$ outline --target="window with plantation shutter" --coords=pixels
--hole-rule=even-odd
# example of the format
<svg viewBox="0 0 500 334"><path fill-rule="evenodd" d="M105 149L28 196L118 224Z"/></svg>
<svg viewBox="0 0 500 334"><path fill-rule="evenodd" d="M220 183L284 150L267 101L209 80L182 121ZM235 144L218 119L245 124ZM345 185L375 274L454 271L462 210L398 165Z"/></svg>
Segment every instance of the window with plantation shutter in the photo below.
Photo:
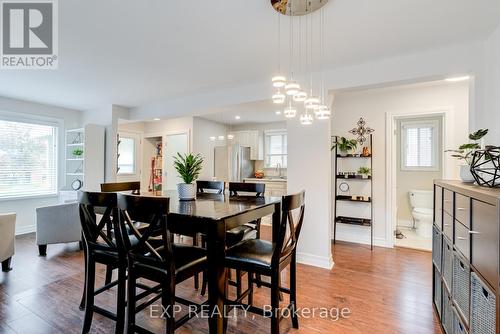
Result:
<svg viewBox="0 0 500 334"><path fill-rule="evenodd" d="M0 118L0 199L37 196L44 195L52 195L57 194L57 127L54 125L32 123L21 121L13 121Z"/></svg>
<svg viewBox="0 0 500 334"><path fill-rule="evenodd" d="M403 170L437 170L439 167L438 154L437 150L438 146L438 121L429 121L427 122L402 122L401 125L401 159L402 157L401 166Z"/></svg>

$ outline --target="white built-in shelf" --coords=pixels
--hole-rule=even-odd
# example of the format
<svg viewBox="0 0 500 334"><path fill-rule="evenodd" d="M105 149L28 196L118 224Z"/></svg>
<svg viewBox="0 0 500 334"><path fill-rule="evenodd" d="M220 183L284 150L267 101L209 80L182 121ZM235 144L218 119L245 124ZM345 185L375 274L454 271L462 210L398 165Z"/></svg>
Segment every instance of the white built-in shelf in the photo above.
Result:
<svg viewBox="0 0 500 334"><path fill-rule="evenodd" d="M67 144L68 147L80 146L84 146L84 143L70 143L72 144Z"/></svg>
<svg viewBox="0 0 500 334"><path fill-rule="evenodd" d="M68 158L67 161L82 161L85 159L83 158Z"/></svg>
<svg viewBox="0 0 500 334"><path fill-rule="evenodd" d="M65 173L69 176L83 176L83 173Z"/></svg>
<svg viewBox="0 0 500 334"><path fill-rule="evenodd" d="M80 132L82 133L86 130L83 128L78 128L76 129L72 129L65 131L68 133L76 133Z"/></svg>

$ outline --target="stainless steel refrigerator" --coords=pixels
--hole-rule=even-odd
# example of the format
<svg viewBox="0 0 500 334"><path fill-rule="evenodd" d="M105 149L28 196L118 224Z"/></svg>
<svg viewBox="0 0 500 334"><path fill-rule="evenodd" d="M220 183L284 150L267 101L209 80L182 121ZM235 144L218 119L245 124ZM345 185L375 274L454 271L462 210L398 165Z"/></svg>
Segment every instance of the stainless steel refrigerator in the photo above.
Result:
<svg viewBox="0 0 500 334"><path fill-rule="evenodd" d="M220 146L214 148L214 176L217 180L226 181L237 181L241 182L245 178L249 178L254 176L254 170L253 163L250 159L250 147L246 147L238 145L231 145L229 146Z"/></svg>

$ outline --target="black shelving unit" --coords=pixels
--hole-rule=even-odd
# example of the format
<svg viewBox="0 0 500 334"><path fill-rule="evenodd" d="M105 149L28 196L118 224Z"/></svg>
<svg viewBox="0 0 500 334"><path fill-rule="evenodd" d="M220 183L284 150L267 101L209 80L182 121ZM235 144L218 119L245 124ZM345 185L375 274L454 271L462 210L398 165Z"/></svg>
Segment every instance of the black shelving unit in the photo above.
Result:
<svg viewBox="0 0 500 334"><path fill-rule="evenodd" d="M334 197L336 201L334 211L334 244L336 241L336 235L337 223L362 226L366 226L370 228L370 249L373 250L373 171L373 162L372 158L373 154L373 135L369 135L368 143L370 154L366 156L349 154L345 156L338 154L338 149L336 144L339 137L337 136L332 137L333 142L335 145L334 153L335 159L335 184ZM372 175L367 178L363 178L358 175L351 175L347 176L339 174L338 163L340 159L368 159L369 161L371 173ZM359 182L370 182L370 195L367 199L365 196L355 196L357 197L339 195L338 192L339 181L348 182L352 181ZM345 201L356 203L360 205L370 205L370 218L340 216L336 215L338 211L337 207L340 202L347 202Z"/></svg>

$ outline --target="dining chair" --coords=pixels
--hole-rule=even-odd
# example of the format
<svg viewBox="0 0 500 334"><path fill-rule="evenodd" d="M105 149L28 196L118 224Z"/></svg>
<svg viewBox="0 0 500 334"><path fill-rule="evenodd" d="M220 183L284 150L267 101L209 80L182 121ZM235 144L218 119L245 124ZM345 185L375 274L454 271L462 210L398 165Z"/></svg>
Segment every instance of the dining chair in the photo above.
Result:
<svg viewBox="0 0 500 334"><path fill-rule="evenodd" d="M209 193L224 194L225 190L225 183L222 181L196 181L197 189L197 193L203 193L207 192Z"/></svg>
<svg viewBox="0 0 500 334"><path fill-rule="evenodd" d="M112 217L117 217L118 212L117 207L117 193L103 193L80 191L78 193L79 212L84 242L85 262L85 286L84 290L85 302L84 301L85 312L83 328L83 333L88 333L91 327L93 314L95 312L116 321L115 333L123 333L125 320L125 309L126 279L127 259L125 254L119 252L115 239L112 234L113 228ZM99 294L117 285L118 287L117 291L116 310L115 314L94 304L94 297ZM118 280L111 282L105 282L104 286L95 290L95 285L96 263L100 263L111 269L118 268Z"/></svg>
<svg viewBox="0 0 500 334"><path fill-rule="evenodd" d="M264 310L253 306L253 275L248 274L248 289L244 292L234 301L228 301L229 306L243 305L242 300L248 296L249 311L265 316L271 317L271 334L279 334L279 323L282 318L279 309L280 291L290 295L290 303L287 307L290 311L293 328L299 328L297 315L296 276L296 249L304 218L305 208L305 191L299 193L282 197L282 212L278 235L276 243L260 239L247 240L227 250L225 264L227 268L239 270L270 277L272 283L261 282L262 285L271 289L271 314ZM290 284L288 289L280 286L280 273L289 266Z"/></svg>
<svg viewBox="0 0 500 334"><path fill-rule="evenodd" d="M137 281L142 278L159 283L161 290L160 296L166 315L166 333L173 334L176 328L184 324L195 315L191 312L176 321L173 307L176 302L192 307L196 306L196 311L200 311L203 305L180 298L175 296L176 285L206 270L207 266L206 250L200 247L173 243L168 224L167 215L169 211L169 198L163 197L147 197L131 195L118 194L118 207L120 211L119 220L119 234L118 241L119 247L126 251L128 255L128 300L127 333L152 333L135 323L135 313L149 306L154 300L148 300L138 306L137 303L143 297L137 294ZM131 216L146 224L148 228L139 231L135 226ZM158 245L151 242L151 237L155 235L161 230L161 241ZM132 231L132 235L128 234L128 230Z"/></svg>

